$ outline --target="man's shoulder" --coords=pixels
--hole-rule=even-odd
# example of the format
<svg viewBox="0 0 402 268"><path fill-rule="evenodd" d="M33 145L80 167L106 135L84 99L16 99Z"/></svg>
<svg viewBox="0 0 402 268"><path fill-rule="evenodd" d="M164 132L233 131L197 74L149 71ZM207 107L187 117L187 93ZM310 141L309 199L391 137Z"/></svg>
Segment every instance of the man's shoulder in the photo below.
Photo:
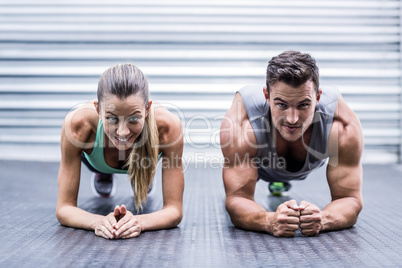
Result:
<svg viewBox="0 0 402 268"><path fill-rule="evenodd" d="M250 85L245 85L238 90L237 92L241 94L243 96L256 95L263 94L263 87L262 85L254 84L248 84Z"/></svg>
<svg viewBox="0 0 402 268"><path fill-rule="evenodd" d="M254 132L246 111L244 108L244 104L240 94L236 94L232 105L224 117L221 123L220 134L220 138L221 148L223 153L225 157L229 157L235 154L256 154L253 149L257 143L255 137Z"/></svg>
<svg viewBox="0 0 402 268"><path fill-rule="evenodd" d="M355 163L360 161L361 156L364 144L362 129L359 119L356 115L348 106L341 96L340 96L334 118L333 124L331 130L329 142L329 152L331 157L337 157L338 162L349 162L350 164Z"/></svg>
<svg viewBox="0 0 402 268"><path fill-rule="evenodd" d="M260 85L248 85L243 87L238 91L236 95L240 96L242 105L236 106L241 108L247 115L248 119L252 122L260 120L267 117L269 109L269 106L265 98L263 90L264 87ZM258 123L257 124L259 128L263 127ZM255 128L255 124L254 125Z"/></svg>

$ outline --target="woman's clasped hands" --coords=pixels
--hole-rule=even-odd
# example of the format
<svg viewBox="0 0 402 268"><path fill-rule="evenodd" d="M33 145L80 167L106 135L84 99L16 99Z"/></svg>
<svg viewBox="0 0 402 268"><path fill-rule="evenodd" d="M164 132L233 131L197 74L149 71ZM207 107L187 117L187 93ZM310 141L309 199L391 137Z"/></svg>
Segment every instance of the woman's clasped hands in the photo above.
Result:
<svg viewBox="0 0 402 268"><path fill-rule="evenodd" d="M114 211L103 217L96 223L95 231L95 235L103 237L107 239L124 239L136 237L140 235L142 229L138 218L133 215L124 205L120 206L116 206Z"/></svg>

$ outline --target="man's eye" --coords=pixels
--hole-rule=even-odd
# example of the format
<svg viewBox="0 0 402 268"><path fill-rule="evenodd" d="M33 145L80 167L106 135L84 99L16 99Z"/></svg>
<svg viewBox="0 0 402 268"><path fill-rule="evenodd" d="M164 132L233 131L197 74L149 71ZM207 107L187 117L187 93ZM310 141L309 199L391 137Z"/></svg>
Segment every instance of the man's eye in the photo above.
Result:
<svg viewBox="0 0 402 268"><path fill-rule="evenodd" d="M305 103L304 104L300 104L299 107L302 108L306 108L310 105Z"/></svg>
<svg viewBox="0 0 402 268"><path fill-rule="evenodd" d="M286 104L282 103L277 103L277 106L281 108L285 108L286 106Z"/></svg>

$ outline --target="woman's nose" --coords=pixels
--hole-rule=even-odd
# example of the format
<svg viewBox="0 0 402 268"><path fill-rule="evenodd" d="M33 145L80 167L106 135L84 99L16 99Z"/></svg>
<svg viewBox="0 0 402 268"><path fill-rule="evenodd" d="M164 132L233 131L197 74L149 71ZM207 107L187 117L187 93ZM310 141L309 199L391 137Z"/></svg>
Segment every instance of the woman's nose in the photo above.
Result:
<svg viewBox="0 0 402 268"><path fill-rule="evenodd" d="M118 128L117 133L119 136L124 137L128 135L129 133L129 129L126 124L127 123L120 123Z"/></svg>

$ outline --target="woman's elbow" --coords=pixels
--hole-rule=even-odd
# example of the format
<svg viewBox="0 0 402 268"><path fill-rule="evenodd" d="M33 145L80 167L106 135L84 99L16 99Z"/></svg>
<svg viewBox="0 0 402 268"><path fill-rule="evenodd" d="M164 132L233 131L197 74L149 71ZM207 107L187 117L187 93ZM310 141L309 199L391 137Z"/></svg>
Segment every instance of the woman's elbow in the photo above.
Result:
<svg viewBox="0 0 402 268"><path fill-rule="evenodd" d="M57 209L56 212L56 217L58 221L61 225L64 225L62 213L61 214L59 209Z"/></svg>
<svg viewBox="0 0 402 268"><path fill-rule="evenodd" d="M64 226L68 225L67 224L66 218L67 220L67 218L65 214L65 210L64 207L57 207L56 210L56 217L60 224Z"/></svg>
<svg viewBox="0 0 402 268"><path fill-rule="evenodd" d="M183 217L183 213L182 209L179 209L175 208L172 213L172 217L171 226L169 227L173 228L177 227L181 222Z"/></svg>

